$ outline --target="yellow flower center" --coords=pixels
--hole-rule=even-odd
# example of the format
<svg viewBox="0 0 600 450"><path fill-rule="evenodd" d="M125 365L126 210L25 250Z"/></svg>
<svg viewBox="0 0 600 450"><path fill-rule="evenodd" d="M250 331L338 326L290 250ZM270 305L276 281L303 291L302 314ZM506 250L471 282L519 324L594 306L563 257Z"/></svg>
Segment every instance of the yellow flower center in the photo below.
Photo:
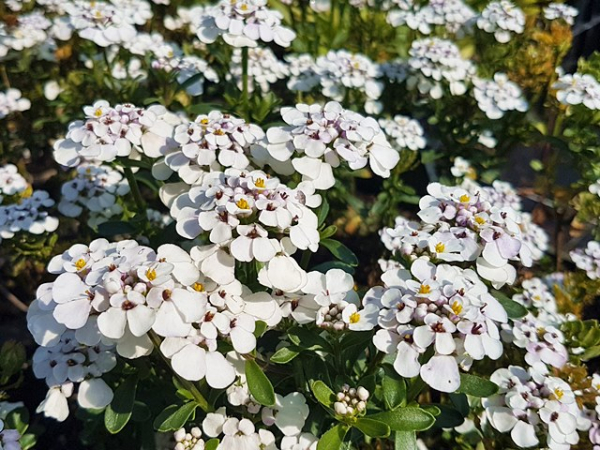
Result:
<svg viewBox="0 0 600 450"><path fill-rule="evenodd" d="M445 244L441 243L436 244L435 249L436 253L443 253L445 250Z"/></svg>
<svg viewBox="0 0 600 450"><path fill-rule="evenodd" d="M431 287L428 285L425 284L420 286L419 291L420 294L427 294L431 293Z"/></svg>
<svg viewBox="0 0 600 450"><path fill-rule="evenodd" d="M223 130L219 129L218 129L214 131L214 134L220 136L224 135L226 133Z"/></svg>
<svg viewBox="0 0 600 450"><path fill-rule="evenodd" d="M460 196L459 200L463 203L468 203L470 200L470 196L466 194L464 194Z"/></svg>
<svg viewBox="0 0 600 450"><path fill-rule="evenodd" d="M356 313L351 314L349 318L351 324L355 324L355 323L359 322L360 318L360 314L358 312L354 312Z"/></svg>
<svg viewBox="0 0 600 450"><path fill-rule="evenodd" d="M250 209L249 205L246 199L242 198L236 202L237 207L241 209Z"/></svg>
<svg viewBox="0 0 600 450"><path fill-rule="evenodd" d="M149 281L154 281L156 278L157 277L156 270L152 269L148 269L146 273L146 275Z"/></svg>
<svg viewBox="0 0 600 450"><path fill-rule="evenodd" d="M486 223L485 219L479 216L475 217L475 222L480 225L482 225Z"/></svg>
<svg viewBox="0 0 600 450"><path fill-rule="evenodd" d="M255 182L255 186L259 188L265 188L266 184L264 179L262 178L258 178Z"/></svg>
<svg viewBox="0 0 600 450"><path fill-rule="evenodd" d="M97 117L101 117L103 113L103 112L101 108L97 108L94 113L95 116Z"/></svg>
<svg viewBox="0 0 600 450"><path fill-rule="evenodd" d="M462 304L458 301L454 301L451 307L451 308L455 315L458 315L462 312L463 308Z"/></svg>
<svg viewBox="0 0 600 450"><path fill-rule="evenodd" d="M207 125L209 122L208 118L204 118L200 121L202 125Z"/></svg>
<svg viewBox="0 0 600 450"><path fill-rule="evenodd" d="M554 389L554 394L557 399L557 400L561 401L564 396L564 392L562 389L558 388Z"/></svg>
<svg viewBox="0 0 600 450"><path fill-rule="evenodd" d="M240 7L241 10L243 11L247 11L248 9L248 5L246 4L242 4Z"/></svg>
<svg viewBox="0 0 600 450"><path fill-rule="evenodd" d="M199 283L197 282L192 285L193 289L198 292L202 292L204 291L204 287L202 283Z"/></svg>
<svg viewBox="0 0 600 450"><path fill-rule="evenodd" d="M84 259L80 259L76 261L75 266L76 267L78 271L83 269L86 265L86 261Z"/></svg>

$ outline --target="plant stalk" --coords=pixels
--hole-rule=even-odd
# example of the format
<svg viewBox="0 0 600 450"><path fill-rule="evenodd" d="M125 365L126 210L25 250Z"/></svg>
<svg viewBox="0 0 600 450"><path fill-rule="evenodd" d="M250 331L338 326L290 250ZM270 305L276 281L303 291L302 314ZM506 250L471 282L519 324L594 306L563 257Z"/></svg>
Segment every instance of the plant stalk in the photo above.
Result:
<svg viewBox="0 0 600 450"><path fill-rule="evenodd" d="M130 187L132 195L134 199L136 205L136 209L137 209L139 213L146 213L146 207L145 202L142 196L136 179L130 167L123 167L124 173Z"/></svg>
<svg viewBox="0 0 600 450"><path fill-rule="evenodd" d="M242 89L243 87L242 95L243 107L245 119L248 123L250 121L249 112L249 76L248 72L249 56L249 52L248 47L242 47Z"/></svg>

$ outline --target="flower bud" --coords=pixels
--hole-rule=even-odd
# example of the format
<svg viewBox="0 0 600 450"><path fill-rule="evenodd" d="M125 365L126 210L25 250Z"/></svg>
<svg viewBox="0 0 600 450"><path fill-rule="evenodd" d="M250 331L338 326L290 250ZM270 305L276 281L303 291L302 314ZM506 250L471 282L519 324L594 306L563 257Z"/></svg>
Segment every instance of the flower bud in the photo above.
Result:
<svg viewBox="0 0 600 450"><path fill-rule="evenodd" d="M359 399L363 401L369 400L368 399L370 394L369 394L368 390L361 386L359 386L356 392Z"/></svg>
<svg viewBox="0 0 600 450"><path fill-rule="evenodd" d="M347 413L347 409L345 405L343 403L339 402L335 402L334 405L334 411L339 415L346 415Z"/></svg>

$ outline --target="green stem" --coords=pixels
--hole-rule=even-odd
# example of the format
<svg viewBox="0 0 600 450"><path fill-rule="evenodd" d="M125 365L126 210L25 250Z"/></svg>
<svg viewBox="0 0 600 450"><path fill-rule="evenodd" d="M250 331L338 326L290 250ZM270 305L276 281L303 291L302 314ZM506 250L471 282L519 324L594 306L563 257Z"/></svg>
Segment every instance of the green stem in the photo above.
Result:
<svg viewBox="0 0 600 450"><path fill-rule="evenodd" d="M137 209L139 213L146 213L146 207L145 202L142 196L136 179L130 167L123 167L124 173L130 187Z"/></svg>
<svg viewBox="0 0 600 450"><path fill-rule="evenodd" d="M246 121L250 122L249 111L249 89L248 68L249 58L248 51L249 53L248 47L242 47L242 85L243 89L242 96L244 113Z"/></svg>
<svg viewBox="0 0 600 450"><path fill-rule="evenodd" d="M183 386L191 393L195 401L202 410L207 413L214 410L203 395L193 383L193 382L184 379L177 374L175 372L174 374L177 378L181 384ZM172 370L171 365L169 359L164 356L160 350L160 346L161 342L160 338L154 332L150 331L149 336L161 357L168 367Z"/></svg>
<svg viewBox="0 0 600 450"><path fill-rule="evenodd" d="M312 253L310 250L304 250L301 260L300 265L305 271L306 269L307 271L308 267Z"/></svg>

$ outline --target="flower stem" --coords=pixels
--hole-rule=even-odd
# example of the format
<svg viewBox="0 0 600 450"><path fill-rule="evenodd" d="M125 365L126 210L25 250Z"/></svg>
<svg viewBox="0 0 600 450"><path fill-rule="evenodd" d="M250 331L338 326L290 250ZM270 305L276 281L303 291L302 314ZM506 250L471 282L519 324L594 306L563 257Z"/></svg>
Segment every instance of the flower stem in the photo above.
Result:
<svg viewBox="0 0 600 450"><path fill-rule="evenodd" d="M145 213L146 209L145 201L142 196L136 179L130 167L123 167L124 173L130 187L137 209L139 213Z"/></svg>
<svg viewBox="0 0 600 450"><path fill-rule="evenodd" d="M307 270L311 258L312 252L309 250L304 250L301 260L300 265L302 269Z"/></svg>
<svg viewBox="0 0 600 450"><path fill-rule="evenodd" d="M250 121L249 112L249 81L248 72L249 56L249 52L248 47L242 47L242 94L243 108L245 119L248 123Z"/></svg>
<svg viewBox="0 0 600 450"><path fill-rule="evenodd" d="M178 374L174 373L181 385L185 387L193 396L194 400L203 411L207 413L213 411L213 409L204 396L192 382L181 377ZM164 356L160 350L160 346L161 342L160 338L151 330L148 334L155 347L163 360L172 371L172 368L169 360Z"/></svg>

